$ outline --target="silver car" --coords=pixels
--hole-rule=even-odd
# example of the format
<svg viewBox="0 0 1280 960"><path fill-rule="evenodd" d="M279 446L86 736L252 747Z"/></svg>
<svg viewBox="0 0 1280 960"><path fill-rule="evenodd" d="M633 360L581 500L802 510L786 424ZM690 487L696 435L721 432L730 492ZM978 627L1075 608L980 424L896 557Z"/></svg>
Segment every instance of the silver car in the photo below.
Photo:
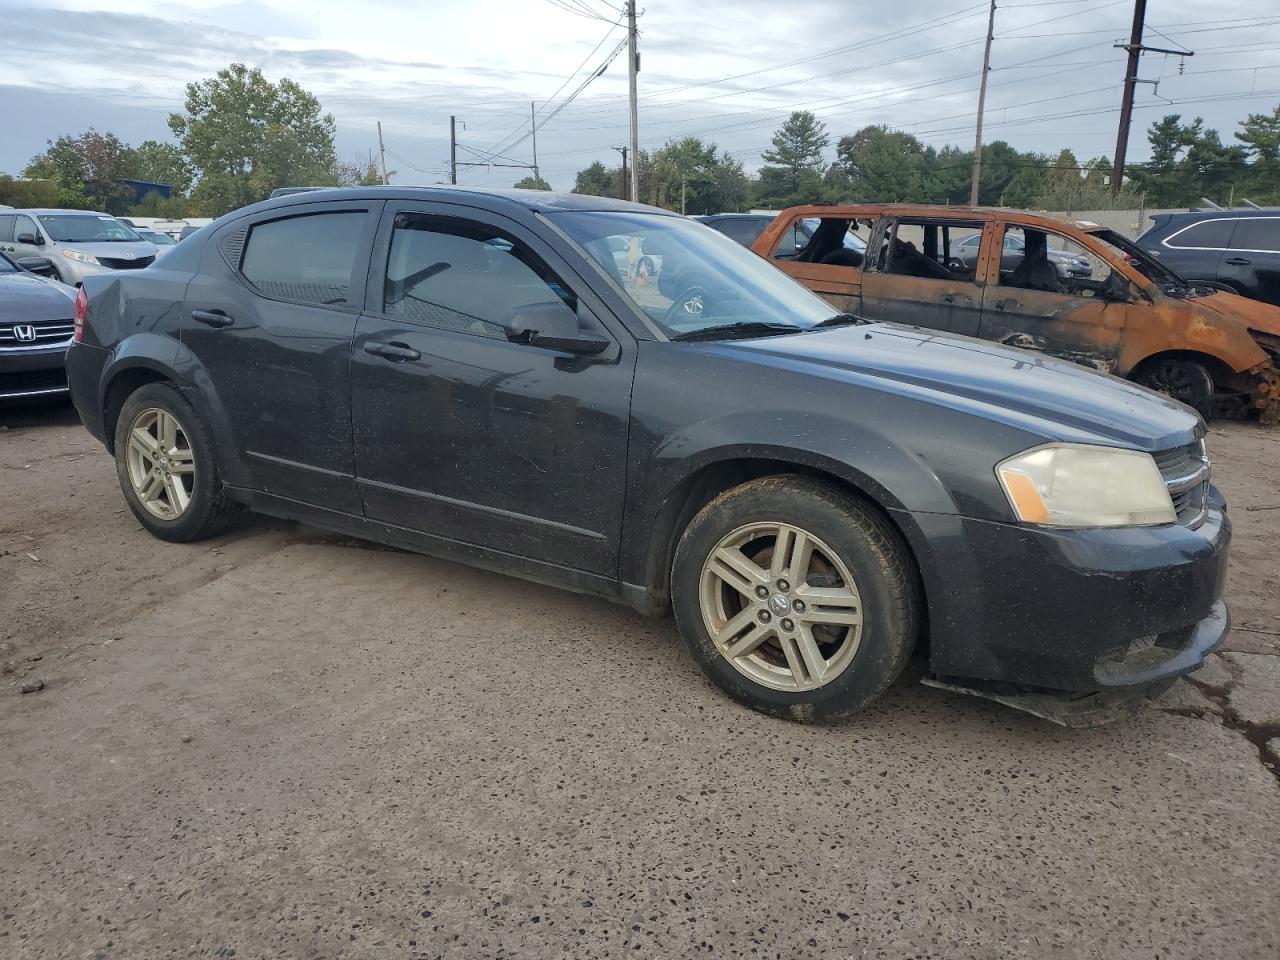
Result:
<svg viewBox="0 0 1280 960"><path fill-rule="evenodd" d="M48 257L62 282L77 286L85 276L123 269L139 269L150 265L157 257L156 245L143 239L130 227L114 217L92 211L57 209L20 209L0 212L0 249L15 259L37 256Z"/></svg>

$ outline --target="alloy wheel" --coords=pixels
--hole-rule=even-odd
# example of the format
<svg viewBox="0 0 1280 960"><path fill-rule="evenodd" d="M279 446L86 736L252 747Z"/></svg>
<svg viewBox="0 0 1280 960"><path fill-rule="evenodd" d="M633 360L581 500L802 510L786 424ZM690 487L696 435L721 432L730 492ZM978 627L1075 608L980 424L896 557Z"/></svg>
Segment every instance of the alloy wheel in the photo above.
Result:
<svg viewBox="0 0 1280 960"><path fill-rule="evenodd" d="M859 589L843 560L815 535L794 525L773 522L744 525L722 538L703 563L699 597L704 624L719 653L749 679L771 688L791 692L814 690L836 679L849 667L861 641L863 620Z"/></svg>
<svg viewBox="0 0 1280 960"><path fill-rule="evenodd" d="M147 408L137 414L129 428L126 455L127 472L133 491L148 512L162 520L177 520L186 510L192 501L195 479L195 461L189 438L179 421L170 413L160 408Z"/></svg>

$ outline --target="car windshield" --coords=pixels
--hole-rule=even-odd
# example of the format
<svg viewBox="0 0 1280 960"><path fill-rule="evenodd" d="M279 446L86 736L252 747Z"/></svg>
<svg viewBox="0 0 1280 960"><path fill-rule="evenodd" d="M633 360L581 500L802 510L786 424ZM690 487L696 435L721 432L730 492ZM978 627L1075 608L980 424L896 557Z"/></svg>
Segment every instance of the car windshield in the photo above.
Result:
<svg viewBox="0 0 1280 960"><path fill-rule="evenodd" d="M834 308L758 256L722 234L693 220L656 214L624 212L567 212L548 215L620 284L632 303L670 337L690 337L722 331L725 338L812 329L835 314Z"/></svg>
<svg viewBox="0 0 1280 960"><path fill-rule="evenodd" d="M114 217L97 214L51 214L38 216L40 222L53 241L60 242L134 242L141 239L134 230Z"/></svg>
<svg viewBox="0 0 1280 960"><path fill-rule="evenodd" d="M148 230L140 230L136 231L141 238L159 245L171 245L176 244L176 240L167 234L158 231Z"/></svg>

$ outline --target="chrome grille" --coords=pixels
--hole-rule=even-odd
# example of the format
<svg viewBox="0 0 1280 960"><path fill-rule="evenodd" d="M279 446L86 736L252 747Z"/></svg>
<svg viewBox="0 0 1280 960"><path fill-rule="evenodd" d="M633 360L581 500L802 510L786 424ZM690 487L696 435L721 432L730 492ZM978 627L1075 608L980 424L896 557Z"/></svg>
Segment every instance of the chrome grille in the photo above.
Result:
<svg viewBox="0 0 1280 960"><path fill-rule="evenodd" d="M1208 510L1208 491L1211 469L1203 440L1198 440L1191 444L1152 454L1168 489L1179 523L1193 528L1203 522Z"/></svg>
<svg viewBox="0 0 1280 960"><path fill-rule="evenodd" d="M70 318L63 320L46 320L26 322L0 322L0 351L43 349L69 341L74 332L74 321ZM34 339L29 339L25 334L28 327L34 332ZM19 333L18 328L24 328L23 333Z"/></svg>

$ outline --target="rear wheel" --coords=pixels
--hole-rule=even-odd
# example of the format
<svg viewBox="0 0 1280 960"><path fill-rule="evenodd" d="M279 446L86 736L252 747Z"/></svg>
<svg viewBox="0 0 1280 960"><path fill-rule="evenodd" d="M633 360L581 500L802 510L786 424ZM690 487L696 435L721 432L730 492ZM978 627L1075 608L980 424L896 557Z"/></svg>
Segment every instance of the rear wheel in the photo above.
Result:
<svg viewBox="0 0 1280 960"><path fill-rule="evenodd" d="M832 720L856 711L887 689L904 667L918 634L919 603L914 571L896 533L873 509L829 486L799 477L770 477L742 485L713 500L690 523L678 545L672 575L673 605L683 640L706 675L733 698L759 711L798 720Z"/></svg>
<svg viewBox="0 0 1280 960"><path fill-rule="evenodd" d="M1207 420L1212 416L1215 394L1215 387L1212 375L1204 365L1194 360L1180 357L1156 357L1144 364L1134 379L1140 384L1193 407Z"/></svg>
<svg viewBox="0 0 1280 960"><path fill-rule="evenodd" d="M241 511L242 507L225 496L217 470L207 429L191 406L174 387L159 382L143 385L126 399L117 421L114 446L118 478L126 501L136 518L154 536L176 542L187 542L212 536L227 527Z"/></svg>

